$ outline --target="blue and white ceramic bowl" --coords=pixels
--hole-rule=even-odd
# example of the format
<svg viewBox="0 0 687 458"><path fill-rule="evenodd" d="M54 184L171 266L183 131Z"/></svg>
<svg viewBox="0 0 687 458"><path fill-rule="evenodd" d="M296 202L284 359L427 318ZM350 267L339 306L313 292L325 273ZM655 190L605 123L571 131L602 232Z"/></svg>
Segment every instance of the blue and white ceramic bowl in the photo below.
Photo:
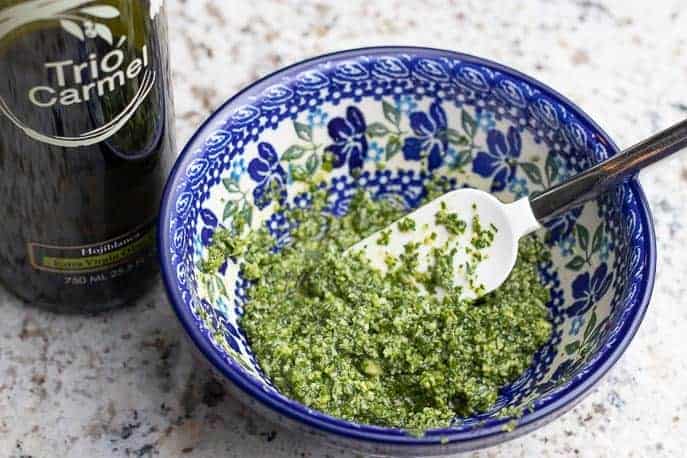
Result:
<svg viewBox="0 0 687 458"><path fill-rule="evenodd" d="M646 310L654 281L655 247L651 218L642 190L635 180L555 221L544 236L552 254L552 262L540 265L540 273L553 295L548 306L554 322L553 335L521 378L502 389L500 398L489 412L469 418L456 418L450 428L428 431L424 437L414 437L400 430L352 423L312 410L280 394L261 371L238 324L246 299L247 282L237 275L237 264L230 262L216 275L201 274L198 265L216 230L242 219L254 227L265 224L279 241L288 240L290 228L264 190L276 185L288 205L307 206L310 199L299 177L315 175L325 181L331 195L332 211L341 215L356 187L364 187L380 198L394 198L411 208L423 197L423 187L432 176L445 176L447 187L470 186L488 190L506 202L535 193L617 153L617 147L599 127L576 106L550 88L514 70L471 56L433 49L392 47L363 49L327 55L286 68L248 87L216 111L191 139L176 164L165 191L161 213L159 240L163 276L171 303L194 344L239 397L270 418L333 443L375 454L422 455L450 453L487 446L519 436L556 418L579 402L618 359L633 337ZM525 413L515 421L498 415L502 408L520 406ZM322 170L322 154L328 148L337 158L333 171ZM454 140L463 135L469 139L469 146L461 146ZM362 168L357 179L350 171Z"/></svg>

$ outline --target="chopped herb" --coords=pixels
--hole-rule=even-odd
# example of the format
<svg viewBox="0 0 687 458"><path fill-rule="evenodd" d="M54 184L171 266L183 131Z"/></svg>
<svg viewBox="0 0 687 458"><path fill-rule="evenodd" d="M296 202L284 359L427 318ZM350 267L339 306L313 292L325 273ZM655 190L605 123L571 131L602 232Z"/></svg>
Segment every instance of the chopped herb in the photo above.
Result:
<svg viewBox="0 0 687 458"><path fill-rule="evenodd" d="M460 235L464 234L468 224L455 213L450 213L446 210L446 206L445 202L441 202L441 208L435 215L435 224L444 226L449 233L455 235Z"/></svg>
<svg viewBox="0 0 687 458"><path fill-rule="evenodd" d="M422 282L428 292L433 293L438 289L450 290L453 286L454 277L453 272L453 259L457 250L454 248L449 251L445 248L432 248L432 255L434 262L430 267L427 274Z"/></svg>
<svg viewBox="0 0 687 458"><path fill-rule="evenodd" d="M424 244L426 245L430 245L436 240L437 236L438 236L436 232L432 232L428 234L423 241Z"/></svg>
<svg viewBox="0 0 687 458"><path fill-rule="evenodd" d="M473 234L471 242L472 246L479 250L489 247L493 242L498 228L492 223L489 228L484 229L481 224L479 217L475 214L472 219L472 228Z"/></svg>
<svg viewBox="0 0 687 458"><path fill-rule="evenodd" d="M459 290L451 286L455 248L435 247L430 250L432 262L427 272L417 272L418 244L407 244L401 257L386 256L387 273L374 269L361 253L341 256L348 247L404 216L388 200L373 201L367 193L359 192L352 198L347 215L337 218L327 211L327 194L322 190L312 190L312 207L280 209L293 229L289 243L274 251L275 242L265 227L241 235L220 229L214 236L204 269L217 269L227 257L239 257L243 276L251 280L240 324L262 369L283 394L330 415L361 423L398 427L419 433L429 428L447 427L455 416L466 416L488 410L496 400L500 388L518 378L531 363L533 354L548 340L552 330L546 305L550 298L548 290L539 282L537 264L545 259L543 244L533 237L522 239L515 269L500 288L474 301L462 299ZM474 239L468 248L471 256L463 270L473 273L482 255L480 247L491 245L496 228L484 228L473 218ZM441 217L441 223L456 230L457 217ZM443 296L428 294L420 286L431 292L439 287L447 291Z"/></svg>
<svg viewBox="0 0 687 458"><path fill-rule="evenodd" d="M516 419L513 419L506 423L502 428L503 431L506 432L510 432L516 429L518 422Z"/></svg>
<svg viewBox="0 0 687 458"><path fill-rule="evenodd" d="M367 374L371 376L378 376L382 374L383 373L382 369L379 364L374 361L368 359L364 361L363 366L363 371Z"/></svg>
<svg viewBox="0 0 687 458"><path fill-rule="evenodd" d="M398 223L398 227L401 232L407 232L412 231L416 229L416 223L412 218L406 217Z"/></svg>
<svg viewBox="0 0 687 458"><path fill-rule="evenodd" d="M254 263L249 263L242 266L242 271L245 278L249 280L256 280L260 277L261 273L261 269Z"/></svg>
<svg viewBox="0 0 687 458"><path fill-rule="evenodd" d="M388 245L390 240L391 231L392 230L388 229L380 232L380 235L377 241L377 244L382 246L386 246Z"/></svg>
<svg viewBox="0 0 687 458"><path fill-rule="evenodd" d="M248 246L248 241L227 230L218 230L213 236L212 244L209 249L208 257L201 267L202 271L207 273L217 271L226 260L226 258L240 256Z"/></svg>

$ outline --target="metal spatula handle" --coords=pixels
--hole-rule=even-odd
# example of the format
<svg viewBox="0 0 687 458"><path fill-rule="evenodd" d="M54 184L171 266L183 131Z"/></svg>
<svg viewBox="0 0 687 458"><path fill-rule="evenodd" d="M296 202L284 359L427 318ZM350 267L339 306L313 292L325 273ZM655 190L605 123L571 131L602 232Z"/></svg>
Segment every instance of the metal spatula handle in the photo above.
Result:
<svg viewBox="0 0 687 458"><path fill-rule="evenodd" d="M641 169L687 147L687 119L631 147L614 157L609 159L538 195L530 198L530 204L534 215L541 224L585 202L595 198L608 189L627 180Z"/></svg>

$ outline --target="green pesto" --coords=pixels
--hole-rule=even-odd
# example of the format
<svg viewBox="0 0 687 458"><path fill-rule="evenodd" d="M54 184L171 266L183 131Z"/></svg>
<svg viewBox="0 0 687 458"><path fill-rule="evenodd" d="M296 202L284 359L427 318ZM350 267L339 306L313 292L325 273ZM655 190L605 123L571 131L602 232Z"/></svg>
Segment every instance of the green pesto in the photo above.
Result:
<svg viewBox="0 0 687 458"><path fill-rule="evenodd" d="M291 242L276 254L270 250L275 242L264 227L239 238L221 230L215 236L205 269L217 268L226 256L238 256L244 276L253 280L240 324L262 369L283 394L315 409L355 422L404 428L417 433L436 427L446 427L456 415L465 416L487 410L496 400L499 388L515 380L530 364L534 353L550 337L551 325L545 304L550 299L548 291L539 281L536 265L547 256L540 242L532 236L520 243L517 265L501 288L475 301L460 300L458 292L451 284L453 248L432 248L433 265L423 274L416 272L418 244L407 244L401 257L385 259L390 270L384 274L373 268L359 252L342 257L342 252L356 242L404 216L388 201L374 201L362 191L354 195L347 215L338 219L325 211L326 194L316 190L310 209L291 208L284 210L286 218L295 225ZM478 230L469 248L473 253L492 240L496 229L473 223ZM444 296L427 294L419 285L431 293L439 287L447 292ZM457 218L441 216L452 228Z"/></svg>
<svg viewBox="0 0 687 458"><path fill-rule="evenodd" d="M382 230L377 241L377 244L382 246L386 246L389 244L390 240L391 231L392 230L388 229L386 230Z"/></svg>
<svg viewBox="0 0 687 458"><path fill-rule="evenodd" d="M209 249L208 258L204 261L203 270L207 272L213 272L219 269L227 258L237 256L243 253L247 246L248 240L244 238L235 237L233 231L221 230L215 233L213 237L213 242Z"/></svg>
<svg viewBox="0 0 687 458"><path fill-rule="evenodd" d="M460 235L464 233L467 228L467 223L463 220L455 213L447 212L446 203L442 201L440 206L440 210L435 214L435 224L438 225L444 226L447 231L448 232L453 235Z"/></svg>
<svg viewBox="0 0 687 458"><path fill-rule="evenodd" d="M483 227L477 215L474 215L472 219L472 227L473 235L471 240L471 244L475 249L480 250L489 247L493 241L498 228L493 223L492 222L488 228Z"/></svg>
<svg viewBox="0 0 687 458"><path fill-rule="evenodd" d="M398 227L401 232L405 232L414 231L416 228L416 223L413 219L409 217L405 217L398 223Z"/></svg>

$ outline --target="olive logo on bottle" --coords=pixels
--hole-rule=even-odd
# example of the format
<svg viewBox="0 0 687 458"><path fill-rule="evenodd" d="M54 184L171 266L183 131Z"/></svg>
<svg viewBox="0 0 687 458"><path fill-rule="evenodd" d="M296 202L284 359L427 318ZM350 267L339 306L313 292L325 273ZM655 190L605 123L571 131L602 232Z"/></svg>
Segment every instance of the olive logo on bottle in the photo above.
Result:
<svg viewBox="0 0 687 458"><path fill-rule="evenodd" d="M131 118L155 85L156 73L151 63L146 43L136 50L136 56L128 59L122 48L127 40L127 36L115 37L107 22L120 17L120 12L115 6L100 4L91 0L32 0L0 11L0 41L13 31L31 23L50 20L57 21L64 32L83 42L90 40L102 40L110 50L102 54L91 53L79 62L71 59L43 63L46 82L31 87L25 94L30 103L38 109L50 109L54 107L67 107L88 102L119 90L134 78L139 81L137 90L123 108L109 120L96 128L71 136L62 136L41 132L29 126L15 115L0 94L0 115L4 115L17 127L34 140L57 146L68 147L86 146L99 143L116 134ZM163 0L150 0L150 15L153 20L162 6Z"/></svg>

